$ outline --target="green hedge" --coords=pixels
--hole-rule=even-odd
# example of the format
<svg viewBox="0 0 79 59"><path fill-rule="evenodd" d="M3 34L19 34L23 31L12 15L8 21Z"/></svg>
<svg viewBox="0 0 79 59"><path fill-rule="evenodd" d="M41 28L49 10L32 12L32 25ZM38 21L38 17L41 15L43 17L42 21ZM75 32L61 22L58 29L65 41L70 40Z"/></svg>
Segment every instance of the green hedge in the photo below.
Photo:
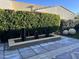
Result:
<svg viewBox="0 0 79 59"><path fill-rule="evenodd" d="M26 11L2 10L2 9L0 9L0 31L2 31L2 30L8 30L11 29L11 30L21 29L21 28L25 28L25 29L36 29L36 28L43 28L43 27L54 27L55 30L56 32L58 30L58 28L60 26L60 17L58 15L55 15L55 14L48 14L48 13L35 13L35 12L26 12ZM55 27L55 26L57 26ZM56 28L56 29L55 28Z"/></svg>
<svg viewBox="0 0 79 59"><path fill-rule="evenodd" d="M33 35L35 35L35 31L37 31L39 35L40 34L46 34L54 32L59 30L60 24L60 19L59 15L52 14L44 13L31 12L21 11L7 10L0 9L0 36L1 42L7 42L9 38L13 38L20 37L22 27L23 28L27 29L26 30L26 36Z"/></svg>

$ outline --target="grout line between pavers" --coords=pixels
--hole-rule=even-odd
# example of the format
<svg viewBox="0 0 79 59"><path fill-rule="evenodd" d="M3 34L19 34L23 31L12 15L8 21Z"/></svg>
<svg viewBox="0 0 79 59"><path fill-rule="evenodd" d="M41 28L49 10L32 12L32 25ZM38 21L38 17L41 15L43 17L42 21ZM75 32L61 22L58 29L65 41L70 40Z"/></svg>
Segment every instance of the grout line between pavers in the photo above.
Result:
<svg viewBox="0 0 79 59"><path fill-rule="evenodd" d="M24 59L20 52L18 48L17 49L22 59Z"/></svg>
<svg viewBox="0 0 79 59"><path fill-rule="evenodd" d="M4 45L5 44L1 43L3 48L3 50L0 50L1 51L5 50L4 49Z"/></svg>
<svg viewBox="0 0 79 59"><path fill-rule="evenodd" d="M5 59L5 42L4 44L3 55L3 59Z"/></svg>
<svg viewBox="0 0 79 59"><path fill-rule="evenodd" d="M36 54L34 55L26 58L29 58L37 55L37 54L31 47L31 50ZM18 48L17 49L19 53L22 58L23 59L24 59Z"/></svg>
<svg viewBox="0 0 79 59"><path fill-rule="evenodd" d="M32 50L35 54L35 55L28 57L28 59L34 56L39 55L41 54L36 53L33 48L30 47L32 46L28 47L32 49Z"/></svg>
<svg viewBox="0 0 79 59"><path fill-rule="evenodd" d="M47 49L43 48L39 45L41 48L47 51L43 53L40 53L43 54L49 51L50 50L46 50ZM39 55L41 54L39 53L34 52L37 54L33 56ZM34 51L33 47L32 50ZM31 57L33 57L32 55ZM31 47L30 46L30 48L31 48Z"/></svg>
<svg viewBox="0 0 79 59"><path fill-rule="evenodd" d="M31 48L31 45L30 47L35 54L37 55L39 54L35 52L33 48Z"/></svg>
<svg viewBox="0 0 79 59"><path fill-rule="evenodd" d="M47 51L47 52L50 51L44 48L44 47L40 45L40 47Z"/></svg>

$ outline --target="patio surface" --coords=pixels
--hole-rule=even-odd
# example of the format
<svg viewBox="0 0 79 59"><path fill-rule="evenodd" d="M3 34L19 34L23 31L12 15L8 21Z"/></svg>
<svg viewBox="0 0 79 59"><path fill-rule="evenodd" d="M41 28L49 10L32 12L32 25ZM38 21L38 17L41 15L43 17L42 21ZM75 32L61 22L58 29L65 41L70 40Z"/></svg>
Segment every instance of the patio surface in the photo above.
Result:
<svg viewBox="0 0 79 59"><path fill-rule="evenodd" d="M66 37L62 37L61 40L51 42L43 43L42 44L33 46L21 48L15 49L12 50L8 49L7 43L3 44L4 43L0 43L0 59L79 59L79 40L71 38Z"/></svg>

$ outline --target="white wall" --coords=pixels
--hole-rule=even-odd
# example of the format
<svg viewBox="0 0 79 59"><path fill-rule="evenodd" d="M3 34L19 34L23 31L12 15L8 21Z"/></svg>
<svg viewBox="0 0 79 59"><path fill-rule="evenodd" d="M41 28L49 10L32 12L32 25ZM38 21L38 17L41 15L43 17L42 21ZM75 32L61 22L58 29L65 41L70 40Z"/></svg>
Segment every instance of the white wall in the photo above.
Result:
<svg viewBox="0 0 79 59"><path fill-rule="evenodd" d="M0 0L0 8L3 9L12 9L11 3L13 3L9 0Z"/></svg>
<svg viewBox="0 0 79 59"><path fill-rule="evenodd" d="M74 19L75 16L77 16L73 13L67 10L60 6L55 6L57 7L49 7L44 9L36 10L36 12L42 12L54 14L60 15L61 20L62 19L69 20L70 19Z"/></svg>

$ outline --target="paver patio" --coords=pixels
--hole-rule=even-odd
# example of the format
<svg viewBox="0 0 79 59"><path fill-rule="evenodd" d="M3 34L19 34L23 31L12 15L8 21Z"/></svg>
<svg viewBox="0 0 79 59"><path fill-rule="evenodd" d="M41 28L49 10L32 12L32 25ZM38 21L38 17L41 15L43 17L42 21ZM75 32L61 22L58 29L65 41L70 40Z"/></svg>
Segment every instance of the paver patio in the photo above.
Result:
<svg viewBox="0 0 79 59"><path fill-rule="evenodd" d="M8 49L7 43L3 44L4 43L0 43L0 59L5 59L3 58L8 59L79 59L79 40L71 38L66 37L62 37L61 40L51 42L43 43L42 44L33 46L21 48L15 49L12 50Z"/></svg>

